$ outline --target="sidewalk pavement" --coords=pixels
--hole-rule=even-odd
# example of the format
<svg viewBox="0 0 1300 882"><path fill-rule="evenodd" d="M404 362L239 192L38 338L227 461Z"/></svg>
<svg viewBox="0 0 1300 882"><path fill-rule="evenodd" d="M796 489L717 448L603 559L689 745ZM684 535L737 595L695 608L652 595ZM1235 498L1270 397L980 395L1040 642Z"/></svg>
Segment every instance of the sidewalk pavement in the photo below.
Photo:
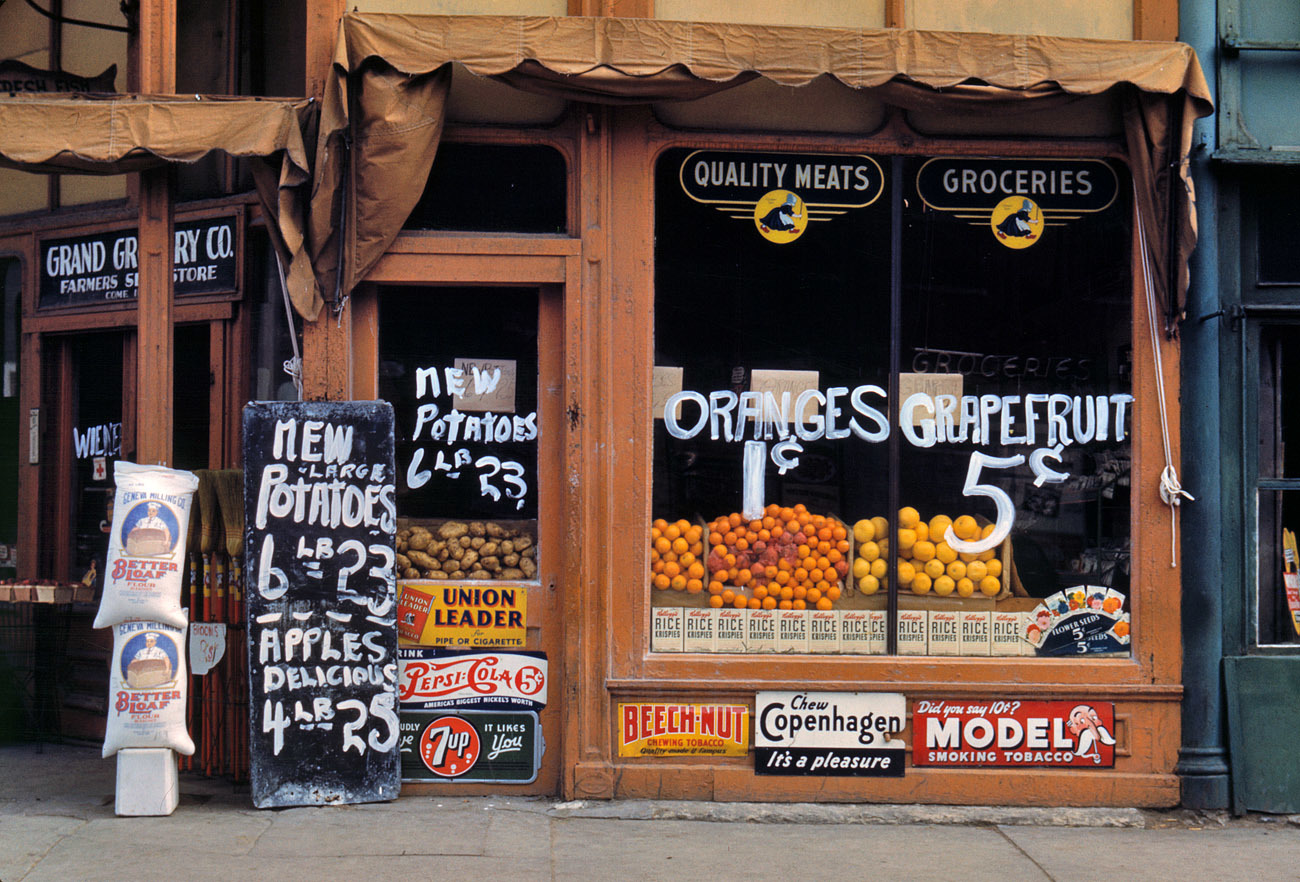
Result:
<svg viewBox="0 0 1300 882"><path fill-rule="evenodd" d="M403 797L390 803L320 808L254 810L246 787L182 773L180 806L170 817L117 817L114 813L115 759L100 759L98 748L28 744L0 747L0 882L206 880L269 878L320 880L673 880L864 880L968 882L1081 882L1101 879L1169 882L1183 876L1214 882L1300 880L1300 818L1108 809L1033 809L996 807L730 804L653 801L570 802L518 797Z"/></svg>

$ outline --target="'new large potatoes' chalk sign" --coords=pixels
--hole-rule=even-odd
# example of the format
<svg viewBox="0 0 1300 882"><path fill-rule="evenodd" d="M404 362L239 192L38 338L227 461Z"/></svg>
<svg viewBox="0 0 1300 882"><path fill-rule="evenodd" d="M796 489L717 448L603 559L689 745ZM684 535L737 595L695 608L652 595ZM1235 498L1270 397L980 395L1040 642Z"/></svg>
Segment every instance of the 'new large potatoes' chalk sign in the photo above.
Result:
<svg viewBox="0 0 1300 882"><path fill-rule="evenodd" d="M246 406L242 431L245 466L245 556L249 576L248 625L252 795L257 807L367 802L396 798L400 784L397 635L394 566L395 507L393 411L385 402L261 402Z"/></svg>

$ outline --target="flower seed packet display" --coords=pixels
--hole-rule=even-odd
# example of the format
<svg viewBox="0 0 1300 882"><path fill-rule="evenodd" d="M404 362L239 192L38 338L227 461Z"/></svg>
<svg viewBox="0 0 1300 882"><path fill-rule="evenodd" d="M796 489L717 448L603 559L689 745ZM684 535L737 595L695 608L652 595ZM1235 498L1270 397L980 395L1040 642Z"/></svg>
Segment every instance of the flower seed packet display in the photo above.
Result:
<svg viewBox="0 0 1300 882"><path fill-rule="evenodd" d="M1123 610L1125 595L1107 587L1082 585L1066 589L1048 597L1030 613L1031 619L1025 628L1025 639L1039 656L1054 656L1121 653L1128 654L1130 626L1127 612Z"/></svg>

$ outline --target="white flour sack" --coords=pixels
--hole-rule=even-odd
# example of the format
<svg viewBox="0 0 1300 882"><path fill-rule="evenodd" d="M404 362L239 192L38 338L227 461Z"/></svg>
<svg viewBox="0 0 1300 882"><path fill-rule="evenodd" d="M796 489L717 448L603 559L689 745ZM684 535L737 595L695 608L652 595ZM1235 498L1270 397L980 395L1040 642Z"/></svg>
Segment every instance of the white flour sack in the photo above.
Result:
<svg viewBox="0 0 1300 882"><path fill-rule="evenodd" d="M102 755L108 757L125 748L169 748L183 755L192 755L196 748L184 725L188 683L184 645L185 626L176 627L160 622L130 621L113 626L114 640L109 681L110 688L105 740Z"/></svg>
<svg viewBox="0 0 1300 882"><path fill-rule="evenodd" d="M116 489L101 603L93 627L102 628L132 619L164 622L184 628L186 620L181 608L181 590L184 571L189 514L199 479L191 472L119 461L114 464Z"/></svg>

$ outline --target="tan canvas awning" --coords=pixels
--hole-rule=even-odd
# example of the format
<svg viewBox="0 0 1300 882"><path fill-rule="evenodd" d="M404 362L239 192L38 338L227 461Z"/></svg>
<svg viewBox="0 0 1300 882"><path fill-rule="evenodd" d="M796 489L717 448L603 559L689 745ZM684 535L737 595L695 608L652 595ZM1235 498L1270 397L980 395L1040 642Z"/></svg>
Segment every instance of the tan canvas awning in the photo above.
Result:
<svg viewBox="0 0 1300 882"><path fill-rule="evenodd" d="M1194 119L1213 110L1209 90L1193 51L1184 44L913 31L780 27L587 17L417 16L351 13L343 17L333 70L324 95L310 215L309 247L320 288L329 297L349 292L367 273L399 233L426 180L441 136L452 62L522 89L586 102L623 104L695 99L762 76L781 85L800 86L826 74L855 89L874 90L885 102L902 107L1031 107L1055 105L1062 97L1115 91L1121 96L1128 151L1158 291L1175 313L1186 285L1186 260L1195 242L1195 220L1186 163ZM1168 244L1170 223L1176 231L1173 255Z"/></svg>
<svg viewBox="0 0 1300 882"><path fill-rule="evenodd" d="M314 134L318 105L309 99L214 98L195 96L70 96L20 95L0 98L0 166L43 173L118 174L144 170L175 162L194 162L213 151L257 161L251 164L263 205L274 222L268 226L282 253L292 255L290 292L299 311L314 318L321 302L304 250L304 229L310 165L307 144Z"/></svg>

